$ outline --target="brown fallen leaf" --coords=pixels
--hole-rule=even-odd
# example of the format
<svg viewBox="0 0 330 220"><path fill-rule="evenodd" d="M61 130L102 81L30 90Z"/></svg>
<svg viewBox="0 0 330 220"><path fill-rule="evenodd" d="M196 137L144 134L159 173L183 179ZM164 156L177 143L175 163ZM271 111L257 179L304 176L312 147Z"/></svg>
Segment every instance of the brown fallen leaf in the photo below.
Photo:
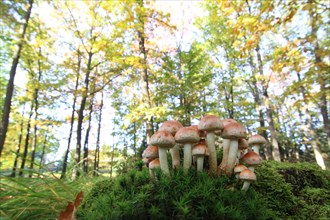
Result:
<svg viewBox="0 0 330 220"><path fill-rule="evenodd" d="M80 204L83 199L83 193L81 190L77 195L75 199L74 203L70 202L68 202L68 204L65 210L60 213L60 215L59 220L75 220L75 216L74 215L76 210Z"/></svg>

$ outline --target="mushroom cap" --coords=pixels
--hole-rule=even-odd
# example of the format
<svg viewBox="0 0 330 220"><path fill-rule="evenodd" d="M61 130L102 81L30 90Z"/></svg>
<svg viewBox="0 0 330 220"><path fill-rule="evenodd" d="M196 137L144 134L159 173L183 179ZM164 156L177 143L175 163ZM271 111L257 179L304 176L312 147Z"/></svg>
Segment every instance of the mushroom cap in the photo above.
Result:
<svg viewBox="0 0 330 220"><path fill-rule="evenodd" d="M222 121L224 125L225 126L230 123L239 123L235 120L230 118L226 119L223 119Z"/></svg>
<svg viewBox="0 0 330 220"><path fill-rule="evenodd" d="M159 158L156 158L150 162L149 165L149 169L153 169L158 168L160 167L160 163Z"/></svg>
<svg viewBox="0 0 330 220"><path fill-rule="evenodd" d="M175 135L175 141L178 143L184 144L186 143L190 143L192 144L197 142L201 139L200 138L198 131L196 129L189 127L183 127L178 130L178 131Z"/></svg>
<svg viewBox="0 0 330 220"><path fill-rule="evenodd" d="M238 141L238 146L239 150L243 150L248 148L249 146L249 144L247 140L243 138L239 138Z"/></svg>
<svg viewBox="0 0 330 220"><path fill-rule="evenodd" d="M174 120L169 120L164 122L163 122L159 128L158 131L167 131L169 132L174 136L177 131L184 126L178 121Z"/></svg>
<svg viewBox="0 0 330 220"><path fill-rule="evenodd" d="M248 169L245 165L241 164L237 164L239 165L236 165L234 169L234 173L239 173L243 171L244 170Z"/></svg>
<svg viewBox="0 0 330 220"><path fill-rule="evenodd" d="M202 118L201 119L198 125L198 129L200 130L207 131L212 131L219 130L223 129L224 126L222 121L217 116L211 115L207 115Z"/></svg>
<svg viewBox="0 0 330 220"><path fill-rule="evenodd" d="M143 158L142 160L144 164L148 167L149 167L149 163L154 159L148 158Z"/></svg>
<svg viewBox="0 0 330 220"><path fill-rule="evenodd" d="M150 140L150 144L157 146L160 148L163 148L168 149L174 147L175 143L175 140L172 134L167 131L158 131L152 135Z"/></svg>
<svg viewBox="0 0 330 220"><path fill-rule="evenodd" d="M252 135L248 140L248 143L251 145L258 144L263 145L261 144L266 144L267 142L265 138L259 134L254 134L256 135Z"/></svg>
<svg viewBox="0 0 330 220"><path fill-rule="evenodd" d="M198 129L198 125L191 125L193 126L189 126L189 127L197 130L201 139L205 139L207 135L207 132L202 130L200 130Z"/></svg>
<svg viewBox="0 0 330 220"><path fill-rule="evenodd" d="M152 159L157 158L159 157L158 152L158 147L153 145L149 145L143 152L142 157L145 158L150 158Z"/></svg>
<svg viewBox="0 0 330 220"><path fill-rule="evenodd" d="M257 177L256 179L256 174L252 171L248 169L244 169L246 170L241 171L239 177L239 179L249 181L256 181Z"/></svg>
<svg viewBox="0 0 330 220"><path fill-rule="evenodd" d="M201 142L197 144L192 148L192 156L207 156L209 155L209 151L206 145L204 145L206 144L202 142L201 144Z"/></svg>
<svg viewBox="0 0 330 220"><path fill-rule="evenodd" d="M224 128L221 135L223 137L221 138L230 139L234 139L245 138L246 136L246 130L241 124L232 122L233 123L228 123Z"/></svg>
<svg viewBox="0 0 330 220"><path fill-rule="evenodd" d="M262 158L256 153L252 151L250 151L247 153L241 158L242 162L243 162L249 165L258 165L262 163Z"/></svg>

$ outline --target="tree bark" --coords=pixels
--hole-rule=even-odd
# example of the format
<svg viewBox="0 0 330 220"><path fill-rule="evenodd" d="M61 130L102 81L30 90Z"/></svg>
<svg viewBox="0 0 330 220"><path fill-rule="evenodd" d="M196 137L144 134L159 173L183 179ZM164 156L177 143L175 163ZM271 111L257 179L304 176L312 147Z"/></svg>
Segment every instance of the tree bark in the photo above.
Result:
<svg viewBox="0 0 330 220"><path fill-rule="evenodd" d="M34 101L31 102L31 107L29 115L29 118L27 124L27 131L25 140L24 151L22 160L20 169L19 176L23 176L23 172L27 158L28 150L29 141L30 137L31 121L33 113L34 105Z"/></svg>
<svg viewBox="0 0 330 220"><path fill-rule="evenodd" d="M24 122L25 107L25 103L24 105L22 115L23 118L22 119L20 126L20 132L18 140L18 143L15 156L12 172L11 176L14 177L16 176L16 172L18 163L18 159L20 155L19 155L21 148L23 136Z"/></svg>
<svg viewBox="0 0 330 220"><path fill-rule="evenodd" d="M84 116L84 112L86 104L89 88L89 78L91 71L91 65L93 54L94 53L90 52L89 51L88 56L87 71L85 77L84 83L85 85L80 106L78 113L77 133L77 141L75 157L75 170L73 173L73 178L80 176L79 164L81 159L81 149L82 145L81 141L82 137L82 127Z"/></svg>
<svg viewBox="0 0 330 220"><path fill-rule="evenodd" d="M72 136L73 131L74 119L76 108L77 95L76 93L78 89L80 72L81 66L81 55L79 50L77 51L78 61L77 66L76 79L74 93L74 99L72 105L72 110L70 122L70 128L68 140L67 149L66 149L63 161L63 165L61 175L60 179L61 178L62 180L65 176L67 171L68 159L70 148Z"/></svg>
<svg viewBox="0 0 330 220"><path fill-rule="evenodd" d="M14 86L14 79L16 74L16 70L18 65L21 53L24 43L25 34L27 29L32 9L33 4L33 0L29 0L29 5L26 13L25 16L22 33L19 37L18 47L13 59L10 72L10 75L6 90L6 96L4 105L3 109L3 113L2 120L0 126L0 158L2 153L4 147L6 136L8 128L10 115L11 107L11 103L13 94Z"/></svg>
<svg viewBox="0 0 330 220"><path fill-rule="evenodd" d="M263 103L266 108L267 121L268 123L271 137L272 151L272 156L275 161L281 161L280 155L279 144L277 138L274 120L273 115L272 116L273 112L272 106L270 103L270 101L267 90L268 90L268 83L263 81L262 83L263 93ZM264 76L263 69L263 64L260 52L259 44L256 48L257 57L258 63L259 74L263 76Z"/></svg>
<svg viewBox="0 0 330 220"><path fill-rule="evenodd" d="M95 151L94 164L94 170L93 175L96 176L98 175L99 171L100 153L100 137L101 133L102 117L102 113L104 101L104 93L102 89L101 94L101 102L99 108L99 114L98 123L97 136L96 147Z"/></svg>
<svg viewBox="0 0 330 220"><path fill-rule="evenodd" d="M322 116L323 122L324 127L327 138L328 149L330 149L330 123L328 111L327 109L328 103L326 94L327 92L326 84L329 79L327 79L323 76L322 72L322 60L319 50L320 52L320 47L319 42L317 38L318 25L317 24L318 15L316 11L316 6L314 7L310 7L309 12L310 21L311 29L311 37L313 46L313 50L315 69L317 68L318 69L314 71L318 75L317 77L317 81L320 86L320 100L319 104L320 110ZM309 0L308 2L313 5L315 5L314 1Z"/></svg>
<svg viewBox="0 0 330 220"><path fill-rule="evenodd" d="M145 40L144 17L139 14L138 15L138 21L140 26L137 30L139 46L139 51L142 57L140 61L142 65L142 70L140 71L141 77L142 78L141 85L143 96L143 102L149 107L147 108L152 108L152 104L149 89L150 91L149 84L149 80L147 62L147 53L145 47ZM153 121L153 117L151 117L146 119L146 133L147 143L149 144L151 136L152 136L154 132ZM138 1L139 7L143 8L143 2L142 0Z"/></svg>
<svg viewBox="0 0 330 220"><path fill-rule="evenodd" d="M42 148L40 159L39 168L38 177L40 176L41 172L41 170L44 158L47 141L47 137L48 138L47 132L46 132Z"/></svg>
<svg viewBox="0 0 330 220"><path fill-rule="evenodd" d="M39 106L38 99L39 89L39 85L41 80L42 74L41 65L41 61L39 57L38 62L38 80L34 93L34 104L35 102L34 109L34 115L35 113L34 121L35 119L34 128L34 134L31 154L30 171L29 177L32 177L32 171L34 167L35 155L36 150L37 146L37 123L36 123L38 119L38 110ZM39 56L41 56L41 48L39 48Z"/></svg>
<svg viewBox="0 0 330 220"><path fill-rule="evenodd" d="M89 108L88 123L88 128L87 126L86 132L84 144L84 151L83 166L83 170L86 175L88 172L88 157L89 153L88 150L89 136L91 128L91 124L93 108L93 103L94 93L92 92ZM93 92L95 89L95 85L95 83L93 87L94 87Z"/></svg>
<svg viewBox="0 0 330 220"><path fill-rule="evenodd" d="M322 152L320 148L318 143L319 143L315 130L312 120L312 118L309 110L306 108L305 110L306 124L308 136L311 142L312 147L314 154L315 159L317 163L321 168L325 170L327 168L326 167L323 156L322 157ZM303 99L304 103L308 104L307 101L306 92L304 87L302 86L300 86L300 91L303 97ZM301 77L299 73L297 71L297 77L299 82L301 82Z"/></svg>

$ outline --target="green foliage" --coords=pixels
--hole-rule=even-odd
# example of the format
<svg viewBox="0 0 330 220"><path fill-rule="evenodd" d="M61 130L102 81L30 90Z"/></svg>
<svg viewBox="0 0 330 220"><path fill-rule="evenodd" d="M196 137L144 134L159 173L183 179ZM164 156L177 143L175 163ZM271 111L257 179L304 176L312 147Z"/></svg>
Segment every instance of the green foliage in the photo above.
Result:
<svg viewBox="0 0 330 220"><path fill-rule="evenodd" d="M93 181L93 178L86 178L80 179L74 182L64 181L54 177L45 175L40 178L1 178L0 185L1 186L0 197L1 201L0 206L0 213L1 219L9 219L13 220L18 219L22 220L37 219L54 219L59 216L60 212L64 210L69 201L73 201L80 190L84 190L90 186Z"/></svg>
<svg viewBox="0 0 330 220"><path fill-rule="evenodd" d="M299 163L295 164L289 163L277 163L268 161L256 170L258 180L253 188L267 201L267 205L279 218L284 219L290 218L295 219L305 219L311 216L315 219L327 218L330 214L329 203L330 205L330 173L327 171L322 171L317 165L308 163Z"/></svg>
<svg viewBox="0 0 330 220"><path fill-rule="evenodd" d="M135 218L140 219L265 219L273 217L271 211L265 206L262 198L252 190L245 194L238 190L228 190L226 186L232 182L225 177L210 177L205 173L196 175L193 169L188 175L183 175L182 170L178 170L172 173L171 177L167 176L163 176L159 170L156 175L158 179L157 181L150 181L147 169L141 172L132 171L113 180L105 180L98 183L94 186L88 194L82 206L78 211L78 219L131 219Z"/></svg>

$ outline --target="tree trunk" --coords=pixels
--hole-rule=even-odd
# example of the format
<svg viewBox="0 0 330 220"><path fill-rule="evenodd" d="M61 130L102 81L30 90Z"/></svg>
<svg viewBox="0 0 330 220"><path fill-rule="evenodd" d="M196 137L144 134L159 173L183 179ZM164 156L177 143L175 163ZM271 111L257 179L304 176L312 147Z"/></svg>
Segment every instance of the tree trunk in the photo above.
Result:
<svg viewBox="0 0 330 220"><path fill-rule="evenodd" d="M270 101L267 90L268 90L268 83L263 81L262 83L263 93L263 103L266 108L267 121L268 123L271 137L272 151L272 156L275 161L281 161L280 155L279 146L276 133L275 125L273 117L273 111L272 106L270 103ZM259 44L256 48L257 57L258 63L259 74L264 77L263 68L263 64L260 52Z"/></svg>
<svg viewBox="0 0 330 220"><path fill-rule="evenodd" d="M152 108L151 99L149 90L148 66L147 68L147 53L145 47L145 39L144 34L145 36L144 25L144 19L141 15L137 15L140 17L138 17L139 25L141 25L141 29L137 30L139 46L139 51L142 57L140 61L142 65L142 70L140 71L142 80L141 82L141 86L143 95L143 102L149 107L147 108ZM149 144L151 136L152 136L154 132L153 121L153 117L151 117L146 119L146 133L147 143ZM143 8L143 1L141 0L138 3L141 8Z"/></svg>
<svg viewBox="0 0 330 220"><path fill-rule="evenodd" d="M6 96L4 105L3 109L3 113L2 120L0 126L0 158L2 153L5 141L9 123L9 120L11 108L11 102L13 94L14 86L14 79L16 74L16 70L19 62L21 52L23 47L25 35L28 24L30 17L33 4L33 0L29 0L29 6L26 13L24 21L23 28L21 35L19 37L18 47L13 59L10 72L10 75L6 90Z"/></svg>
<svg viewBox="0 0 330 220"><path fill-rule="evenodd" d="M35 116L34 121L35 119L34 128L34 141L32 145L31 157L30 168L31 171L30 172L29 177L32 177L32 171L34 167L35 155L36 150L37 146L37 123L36 123L38 119L38 109L39 105L38 101L39 85L41 80L42 74L41 65L41 61L42 60L38 59L38 83L36 86L34 93L34 101L35 105L34 112ZM41 48L39 48L39 55L41 58Z"/></svg>
<svg viewBox="0 0 330 220"><path fill-rule="evenodd" d="M78 57L77 70L75 86L74 93L74 98L72 106L72 110L70 122L70 128L68 140L67 149L66 149L63 161L63 165L62 169L61 176L60 178L62 179L65 177L67 169L68 161L68 154L69 156L71 142L72 136L73 131L74 119L76 108L77 95L76 92L78 88L79 83L79 79L81 66L81 55L79 49L77 52Z"/></svg>
<svg viewBox="0 0 330 220"><path fill-rule="evenodd" d="M42 148L40 159L39 168L38 177L39 177L42 171L41 170L43 162L45 152L47 141L48 136L47 135L48 133L46 132Z"/></svg>
<svg viewBox="0 0 330 220"><path fill-rule="evenodd" d="M327 108L328 105L326 93L327 93L326 83L330 80L326 79L323 75L322 64L322 59L321 59L319 42L317 38L317 32L319 27L317 24L318 15L316 11L316 7L317 7L314 2L315 1L308 0L309 4L311 4L315 6L315 7L310 7L309 12L310 21L311 29L311 36L313 47L314 63L316 68L315 72L317 75L317 81L320 86L320 100L319 104L320 110L322 116L325 132L327 137L328 149L330 149L330 123L329 116ZM328 69L324 71L329 71Z"/></svg>
<svg viewBox="0 0 330 220"><path fill-rule="evenodd" d="M34 101L31 102L31 107L29 117L27 124L27 131L25 140L24 151L22 160L20 169L19 176L23 176L23 172L27 158L28 150L28 148L30 136L31 120L32 118L34 106Z"/></svg>
<svg viewBox="0 0 330 220"><path fill-rule="evenodd" d="M88 172L88 157L89 153L88 150L89 136L91 128L91 124L93 108L93 103L94 95L92 95L91 98L89 108L88 122L88 126L86 132L84 144L84 151L83 166L83 170L86 175ZM95 91L95 82L93 87L94 87L93 91ZM91 93L94 94L94 93L95 92Z"/></svg>
<svg viewBox="0 0 330 220"><path fill-rule="evenodd" d="M319 141L318 140L315 130L312 120L312 118L309 110L306 108L305 112L306 122L306 126L308 129L307 131L309 139L311 140L311 143L314 154L315 159L317 163L321 168L325 170L326 168L323 156L322 157L322 152L318 144ZM306 94L305 88L302 86L300 86L300 91L303 97L303 100L306 105L308 104ZM301 77L299 73L297 72L298 81L301 82Z"/></svg>
<svg viewBox="0 0 330 220"><path fill-rule="evenodd" d="M22 115L23 118L22 119L20 126L20 132L18 140L18 143L15 156L14 163L11 176L14 177L16 176L16 172L17 168L19 155L21 147L23 135L24 123L25 106L25 103L24 105Z"/></svg>
<svg viewBox="0 0 330 220"><path fill-rule="evenodd" d="M79 165L81 158L81 150L82 142L81 144L82 134L82 127L84 116L84 112L88 94L89 88L89 78L91 71L91 64L93 55L94 54L90 52L89 51L88 56L87 70L84 82L85 83L85 87L82 96L82 98L80 106L78 113L77 133L77 141L75 157L75 170L73 173L73 178L80 176L80 169L79 171L80 165Z"/></svg>
<svg viewBox="0 0 330 220"><path fill-rule="evenodd" d="M104 101L104 93L102 89L101 94L101 102L99 108L99 117L98 121L97 138L96 147L95 151L94 164L94 170L93 175L96 176L98 175L99 171L100 152L100 137L101 133L102 117L102 113Z"/></svg>

